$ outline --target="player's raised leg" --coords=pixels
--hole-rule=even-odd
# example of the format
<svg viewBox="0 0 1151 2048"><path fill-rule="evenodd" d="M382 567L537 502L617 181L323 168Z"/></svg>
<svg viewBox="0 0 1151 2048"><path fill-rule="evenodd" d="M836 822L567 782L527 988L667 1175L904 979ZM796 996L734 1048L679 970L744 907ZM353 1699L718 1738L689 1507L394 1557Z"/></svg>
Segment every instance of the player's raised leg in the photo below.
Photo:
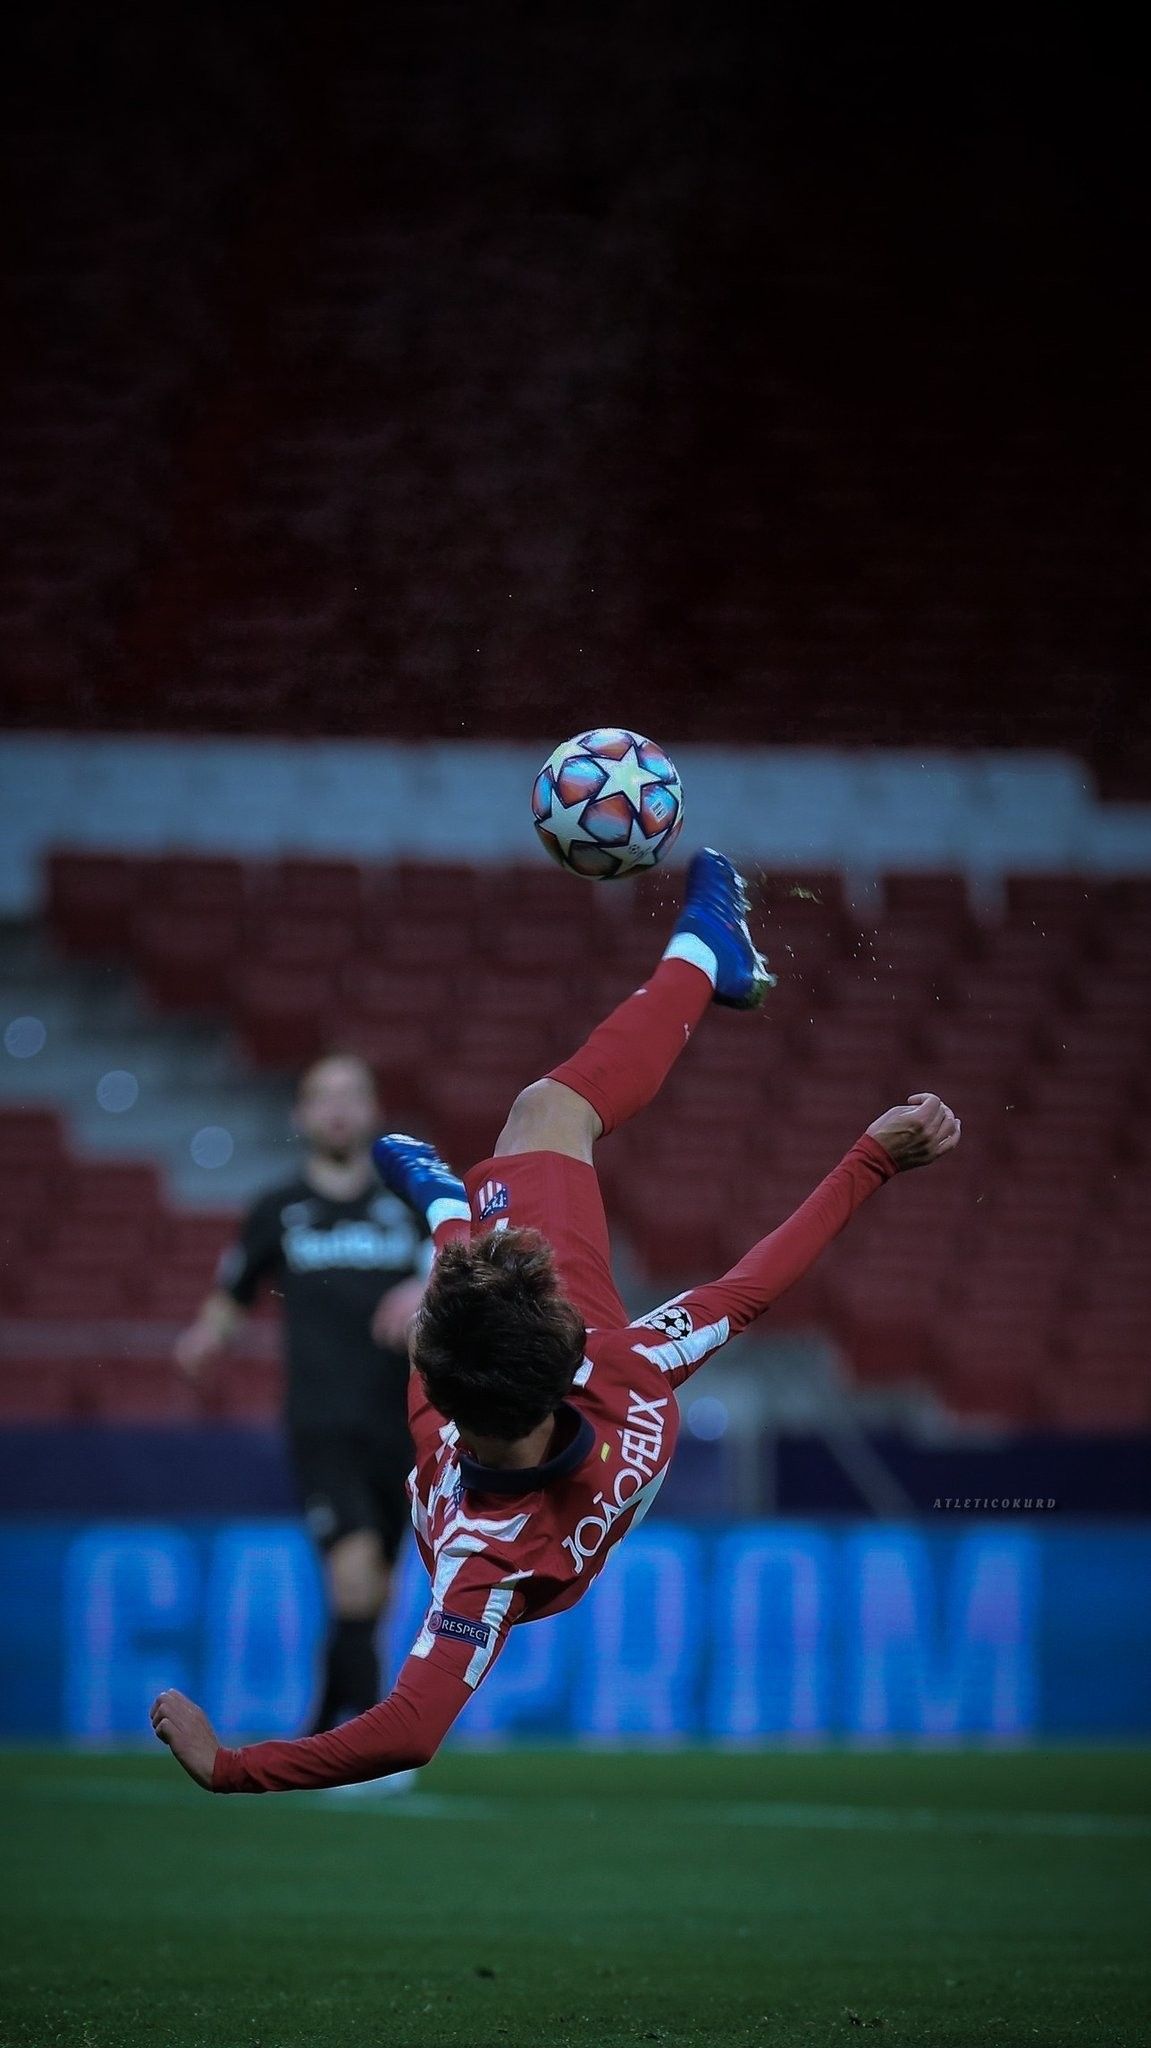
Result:
<svg viewBox="0 0 1151 2048"><path fill-rule="evenodd" d="M773 980L747 929L748 900L743 880L725 857L707 848L695 855L688 872L685 901L664 954L646 984L611 1013L573 1056L517 1096L493 1154L460 1182L426 1144L405 1137L385 1136L372 1149L377 1168L388 1186L426 1213L438 1251L473 1231L526 1227L540 1232L551 1246L564 1292L589 1328L611 1328L628 1320L612 1276L610 1242L602 1196L592 1162L595 1141L651 1102L711 1002L744 1009L758 1008Z"/></svg>
<svg viewBox="0 0 1151 2048"><path fill-rule="evenodd" d="M608 1233L596 1174L560 1173L565 1161L590 1169L595 1141L652 1100L710 1003L745 1009L757 1009L774 980L746 928L748 901L743 880L725 857L707 848L695 856L689 869L684 904L663 957L646 984L611 1013L572 1057L517 1096L492 1156L473 1169L465 1185L425 1142L395 1133L381 1138L372 1150L384 1183L425 1214L438 1251L491 1223L503 1228L511 1221L538 1229L561 1251L566 1281L589 1325L604 1326L627 1319L611 1281ZM512 1175L511 1156L520 1154L520 1168Z"/></svg>
<svg viewBox="0 0 1151 2048"><path fill-rule="evenodd" d="M724 855L704 848L690 864L684 903L665 953L647 983L612 1012L573 1056L519 1094L495 1148L495 1156L547 1150L590 1162L596 1141L651 1102L711 1002L739 1009L757 1009L774 980L747 930L748 897L743 879Z"/></svg>

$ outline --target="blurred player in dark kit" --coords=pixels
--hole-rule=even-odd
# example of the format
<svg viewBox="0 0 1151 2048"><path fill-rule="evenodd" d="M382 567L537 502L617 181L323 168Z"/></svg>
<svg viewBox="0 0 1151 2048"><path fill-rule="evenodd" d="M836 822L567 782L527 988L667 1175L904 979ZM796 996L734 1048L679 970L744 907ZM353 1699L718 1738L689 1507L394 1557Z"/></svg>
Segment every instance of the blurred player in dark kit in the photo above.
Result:
<svg viewBox="0 0 1151 2048"><path fill-rule="evenodd" d="M313 1725L317 1733L372 1705L381 1695L375 1633L389 1602L393 1570L409 1517L405 1480L413 1459L407 1416L406 1328L422 1294L431 1253L426 1224L404 1201L381 1186L368 1150L381 1118L373 1077L364 1060L335 1053L316 1062L300 1079L293 1120L307 1150L300 1172L253 1203L236 1242L222 1258L214 1289L175 1346L176 1363L195 1379L225 1350L264 1283L282 1293L286 1368L285 1418L291 1459L309 1530L323 1556L331 1619L323 1690Z"/></svg>

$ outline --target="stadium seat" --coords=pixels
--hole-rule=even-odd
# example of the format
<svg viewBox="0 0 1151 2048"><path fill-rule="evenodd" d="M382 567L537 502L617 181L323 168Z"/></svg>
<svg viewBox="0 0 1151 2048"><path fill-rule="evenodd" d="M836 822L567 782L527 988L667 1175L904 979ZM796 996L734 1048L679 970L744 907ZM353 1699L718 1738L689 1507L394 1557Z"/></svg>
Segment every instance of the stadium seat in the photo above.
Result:
<svg viewBox="0 0 1151 2048"><path fill-rule="evenodd" d="M238 903L219 907L147 909L136 914L132 927L133 954L152 1002L161 1010L189 1013L222 1011L226 1006L235 958L241 947L242 913Z"/></svg>
<svg viewBox="0 0 1151 2048"><path fill-rule="evenodd" d="M464 863L442 862L406 862L401 860L391 869L389 898L392 917L417 927L428 921L441 921L450 925L466 922L477 907L484 888L483 878L474 866Z"/></svg>
<svg viewBox="0 0 1151 2048"><path fill-rule="evenodd" d="M137 1271L150 1260L152 1216L134 1213L128 1222L121 1216L100 1217L78 1212L46 1226L39 1248L39 1259L73 1271L120 1272L134 1267Z"/></svg>
<svg viewBox="0 0 1151 2048"><path fill-rule="evenodd" d="M230 1211L188 1213L165 1209L157 1213L154 1225L156 1240L162 1244L166 1258L185 1265L199 1263L210 1273L222 1251L234 1240L239 1219Z"/></svg>
<svg viewBox="0 0 1151 2048"><path fill-rule="evenodd" d="M881 1384L932 1377L937 1339L937 1316L940 1294L939 1270L886 1255L851 1264L842 1260L828 1276L829 1290L837 1312L837 1326L849 1332L855 1366L866 1381Z"/></svg>
<svg viewBox="0 0 1151 2048"><path fill-rule="evenodd" d="M76 1419L81 1407L77 1391L75 1371L70 1363L48 1358L25 1359L0 1358L0 1425L61 1423Z"/></svg>
<svg viewBox="0 0 1151 2048"><path fill-rule="evenodd" d="M1057 1428L1084 1433L1126 1433L1151 1428L1151 1379L1146 1370L1137 1376L1124 1371L1114 1373L1097 1366L1087 1371L1076 1366L1053 1373L1045 1379L1041 1393L1043 1419Z"/></svg>
<svg viewBox="0 0 1151 2048"><path fill-rule="evenodd" d="M157 1240L158 1262L144 1284L139 1285L136 1297L139 1311L146 1318L181 1323L189 1322L197 1312L213 1284L215 1273L215 1262L205 1262L199 1259L178 1262L168 1257L161 1240Z"/></svg>
<svg viewBox="0 0 1151 2048"><path fill-rule="evenodd" d="M521 1061L510 1066L494 1066L473 1072L450 1070L423 1077L422 1092L431 1132L445 1155L461 1169L490 1155L518 1090L535 1076L531 1061Z"/></svg>
<svg viewBox="0 0 1151 2048"><path fill-rule="evenodd" d="M244 1047L257 1062L290 1069L301 1067L322 1050L321 1026L327 1007L325 976L308 967L259 961L239 969L232 979L234 1014Z"/></svg>
<svg viewBox="0 0 1151 2048"><path fill-rule="evenodd" d="M180 1375L169 1358L107 1357L88 1363L82 1376L80 1398L89 1416L101 1422L127 1424L190 1424L204 1419L206 1408L205 1398Z"/></svg>
<svg viewBox="0 0 1151 2048"><path fill-rule="evenodd" d="M62 1139L58 1119L51 1109L0 1107L0 1152L7 1172L39 1176L50 1170L55 1170L62 1161Z"/></svg>
<svg viewBox="0 0 1151 2048"><path fill-rule="evenodd" d="M1145 1020L1139 1017L1092 1019L1077 1013L1061 1016L1049 1023L1044 1030L1044 1046L1068 1071L1083 1075L1085 1079L1100 1071L1108 1076L1128 1073L1145 1057L1147 1036Z"/></svg>
<svg viewBox="0 0 1151 2048"><path fill-rule="evenodd" d="M375 894L379 878L376 872L368 872L355 861L297 858L282 859L265 878L265 887L268 898L275 903L281 916L306 920L330 918L339 926L353 926L357 924L366 904Z"/></svg>
<svg viewBox="0 0 1151 2048"><path fill-rule="evenodd" d="M1085 1365L1089 1372L1121 1362L1125 1369L1151 1377L1151 1341L1149 1334L1146 1295L1142 1298L1116 1302L1106 1297L1079 1309L1064 1320L1060 1332L1060 1342L1069 1354Z"/></svg>
<svg viewBox="0 0 1151 2048"><path fill-rule="evenodd" d="M470 957L474 936L474 925L469 925L458 902L450 915L406 916L398 920L392 914L382 923L369 922L361 924L354 950L349 957L349 970L353 970L359 961L393 969L400 975L443 976L445 963L459 962Z"/></svg>
<svg viewBox="0 0 1151 2048"><path fill-rule="evenodd" d="M212 1410L224 1420L237 1423L270 1424L278 1419L282 1397L282 1369L277 1360L236 1355L223 1360L213 1375L205 1394Z"/></svg>
<svg viewBox="0 0 1151 2048"><path fill-rule="evenodd" d="M361 1012L347 1005L331 1011L321 1035L321 1045L360 1055L370 1067L383 1094L385 1117L394 1122L401 1104L419 1100L429 1057L430 1031L419 1016L393 1017Z"/></svg>
<svg viewBox="0 0 1151 2048"><path fill-rule="evenodd" d="M142 864L124 857L61 850L50 855L47 864L47 912L54 935L65 950L79 957L122 956L128 951L130 923L143 873Z"/></svg>
<svg viewBox="0 0 1151 2048"><path fill-rule="evenodd" d="M225 856L178 853L150 859L143 866L141 898L148 905L160 905L183 916L239 913L243 907L248 885L248 870L240 859Z"/></svg>
<svg viewBox="0 0 1151 2048"><path fill-rule="evenodd" d="M98 1321L126 1316L134 1306L130 1290L120 1272L71 1266L57 1269L36 1263L23 1276L19 1292L19 1306L23 1316L39 1320Z"/></svg>
<svg viewBox="0 0 1151 2048"><path fill-rule="evenodd" d="M1041 935L1049 930L1078 930L1098 911L1102 894L1098 886L1082 876L1071 874L1016 874L1008 877L1006 888L1007 913L1011 924L1024 931L1032 928Z"/></svg>
<svg viewBox="0 0 1151 2048"><path fill-rule="evenodd" d="M728 1261L722 1215L700 1200L698 1191L669 1175L642 1177L634 1175L621 1198L623 1221L649 1275L657 1285L682 1285L712 1278L727 1267Z"/></svg>
<svg viewBox="0 0 1151 2048"><path fill-rule="evenodd" d="M78 1160L71 1164L67 1182L71 1195L71 1205L75 1210L105 1218L116 1217L126 1224L153 1216L159 1202L159 1179L157 1167L150 1161L111 1160L104 1161Z"/></svg>
<svg viewBox="0 0 1151 2048"><path fill-rule="evenodd" d="M1069 877L1014 877L1005 916L976 924L957 876L891 875L874 924L848 914L839 877L766 876L758 912L784 976L760 1018L710 1016L654 1108L607 1143L601 1170L641 1261L659 1284L717 1269L801 1201L870 1118L914 1086L938 1087L964 1117L964 1145L941 1172L894 1186L866 1210L783 1316L829 1321L864 1379L925 1379L967 1412L1038 1418L1048 1357L1077 1370L1114 1352L1117 1375L1132 1374L1150 1306L1140 1276L1142 1240L1151 1229L1151 1161L1140 1108L1148 1040L1142 949L1146 906L1133 883L1093 894ZM661 875L631 892L576 892L545 868L506 875L428 862L364 873L355 863L242 863L250 931L215 984L248 1052L273 1065L296 1066L326 1043L361 1049L379 1072L390 1116L430 1133L461 1166L489 1151L517 1090L572 1050L601 1014L639 985L665 928L673 878ZM0 1218L17 1248L30 1218L65 1201L76 1232L27 1287L18 1248L0 1285L9 1313L64 1322L87 1313L123 1316L134 1246L147 1242L156 1278L148 1312L167 1322L190 1310L208 1283L227 1224L169 1221L150 1169L69 1163L52 1113L0 1114L0 1139L20 1170L0 1175ZM233 928L232 912L203 908L220 883L213 862L181 868L182 856L99 870L99 886L135 908L121 928L144 973L173 973ZM583 951L554 952L555 905L577 917ZM475 943L489 908L497 909L503 959ZM163 880L188 905L172 923L159 905ZM1135 1412L1125 1392L1100 1399L1109 1414ZM1090 1394L1063 1392L1059 1415L1078 1413ZM937 1347L949 1320L963 1326L945 1360ZM657 1194L665 1201L666 1235L652 1217ZM83 857L62 873L72 888Z"/></svg>
<svg viewBox="0 0 1151 2048"><path fill-rule="evenodd" d="M401 1024L419 1021L430 1038L438 1034L443 1012L448 1009L453 952L433 959L427 966L398 963L387 948L380 954L358 955L347 961L339 974L333 999L361 1013Z"/></svg>
<svg viewBox="0 0 1151 2048"><path fill-rule="evenodd" d="M890 917L908 914L930 920L938 928L955 930L964 927L971 913L965 877L957 873L937 872L917 869L907 872L888 872L882 878L884 908Z"/></svg>
<svg viewBox="0 0 1151 2048"><path fill-rule="evenodd" d="M245 937L245 951L250 958L288 968L306 969L318 975L330 976L354 956L356 949L356 931L352 920L342 921L321 911L307 914L276 909L267 904L253 915Z"/></svg>
<svg viewBox="0 0 1151 2048"><path fill-rule="evenodd" d="M1151 877L1144 875L1130 875L1113 881L1104 887L1101 893L1101 899L1105 914L1109 917L1133 916L1144 920L1151 916Z"/></svg>
<svg viewBox="0 0 1151 2048"><path fill-rule="evenodd" d="M1151 981L1145 968L1128 963L1112 964L1107 963L1085 975L1077 987L1077 1001L1082 1017L1103 1030L1126 1034L1141 1027L1145 1032L1151 992Z"/></svg>

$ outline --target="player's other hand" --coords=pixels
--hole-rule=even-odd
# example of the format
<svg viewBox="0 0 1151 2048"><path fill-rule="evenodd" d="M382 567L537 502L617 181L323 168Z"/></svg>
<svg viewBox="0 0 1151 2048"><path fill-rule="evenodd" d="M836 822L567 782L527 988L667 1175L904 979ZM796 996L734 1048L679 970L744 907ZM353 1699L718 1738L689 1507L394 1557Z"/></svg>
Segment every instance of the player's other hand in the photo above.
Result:
<svg viewBox="0 0 1151 2048"><path fill-rule="evenodd" d="M168 1745L187 1773L204 1789L211 1789L214 1763L219 1744L215 1733L202 1709L180 1692L174 1689L162 1692L153 1703L150 1712L151 1723L158 1738Z"/></svg>
<svg viewBox="0 0 1151 2048"><path fill-rule="evenodd" d="M222 1348L218 1332L203 1319L198 1319L179 1334L173 1346L172 1359L177 1368L191 1381L199 1380L208 1366L214 1361Z"/></svg>
<svg viewBox="0 0 1151 2048"><path fill-rule="evenodd" d="M934 1093L911 1094L906 1104L890 1109L868 1127L868 1135L881 1144L901 1171L929 1164L953 1150L960 1140L961 1123L949 1107Z"/></svg>
<svg viewBox="0 0 1151 2048"><path fill-rule="evenodd" d="M380 1300L373 1317L371 1328L374 1341L385 1349L401 1353L407 1353L409 1327L422 1299L426 1283L423 1278L417 1275L398 1283Z"/></svg>

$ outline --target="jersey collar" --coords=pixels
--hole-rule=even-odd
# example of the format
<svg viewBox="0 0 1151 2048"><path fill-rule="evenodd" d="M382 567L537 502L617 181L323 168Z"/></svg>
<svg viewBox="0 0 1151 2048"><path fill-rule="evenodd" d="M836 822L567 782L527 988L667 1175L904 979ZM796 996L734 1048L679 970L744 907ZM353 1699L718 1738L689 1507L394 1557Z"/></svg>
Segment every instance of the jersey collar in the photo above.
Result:
<svg viewBox="0 0 1151 2048"><path fill-rule="evenodd" d="M488 1467L461 1451L458 1466L465 1489L486 1494L516 1496L536 1491L568 1475L584 1462L595 1443L595 1429L588 1418L565 1402L556 1410L557 1417L574 1418L577 1426L571 1440L554 1457L535 1467L527 1468Z"/></svg>

